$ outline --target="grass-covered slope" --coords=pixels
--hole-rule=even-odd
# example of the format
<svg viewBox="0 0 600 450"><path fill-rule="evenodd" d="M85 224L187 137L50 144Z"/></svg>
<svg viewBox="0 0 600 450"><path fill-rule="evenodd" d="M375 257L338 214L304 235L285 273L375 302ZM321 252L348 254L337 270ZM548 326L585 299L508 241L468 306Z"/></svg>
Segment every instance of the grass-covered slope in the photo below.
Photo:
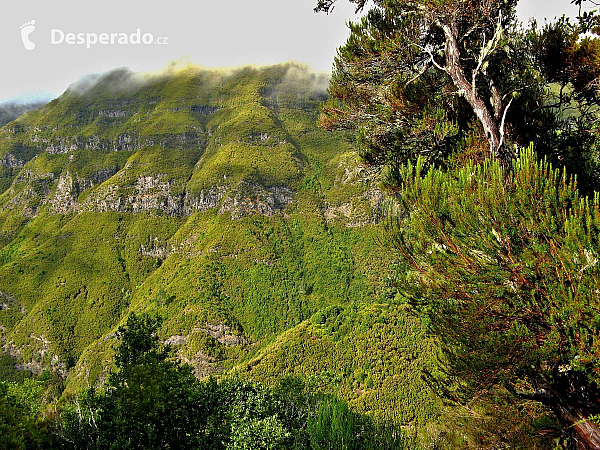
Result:
<svg viewBox="0 0 600 450"><path fill-rule="evenodd" d="M194 366L198 376L231 371L250 378L272 383L285 374L316 378L322 389L339 393L360 410L406 423L429 418L437 406L418 374L421 367L430 367L436 350L422 332L421 326L391 299L384 296L388 264L379 245L378 211L382 198L372 173L358 165L349 137L316 128L317 106L324 98L322 79L293 64L264 68L218 72L189 68L157 75L139 75L121 70L77 83L56 100L0 128L0 332L4 350L18 366L39 373L48 368L66 377L68 393L102 381L112 360L115 328L132 311L151 311L164 317L160 338L174 345L180 357Z"/></svg>

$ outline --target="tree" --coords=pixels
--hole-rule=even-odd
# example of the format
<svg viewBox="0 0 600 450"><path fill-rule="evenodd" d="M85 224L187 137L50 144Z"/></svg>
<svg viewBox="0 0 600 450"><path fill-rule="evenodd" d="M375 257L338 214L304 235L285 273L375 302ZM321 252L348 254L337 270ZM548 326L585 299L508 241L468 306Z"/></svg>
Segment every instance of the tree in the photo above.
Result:
<svg viewBox="0 0 600 450"><path fill-rule="evenodd" d="M383 183L403 205L395 215L400 221L390 228L400 267L398 289L410 299L445 344L449 373L463 381L466 393L481 392L483 388L500 382L519 397L534 399L550 407L562 421L577 432L579 444L585 448L600 448L598 372L598 274L596 252L599 241L598 196L589 201L584 195L599 187L600 40L584 33L600 33L599 18L593 14L582 15L575 24L564 18L539 29L534 22L525 30L515 22L515 0L375 0L364 18L352 25L350 39L338 50L329 90L331 98L323 107L319 123L327 129L355 129L363 158L370 164L389 165ZM531 151L519 158L517 149L533 142L539 155L579 176L577 185L556 173L547 162L538 163ZM318 0L316 10L330 12L336 0ZM350 0L362 11L368 0Z"/></svg>
<svg viewBox="0 0 600 450"><path fill-rule="evenodd" d="M41 412L42 399L44 387L42 382L26 379L19 383L4 381L0 382L0 449L22 450L45 448L54 448L57 444L52 427L53 423L52 418L43 416Z"/></svg>
<svg viewBox="0 0 600 450"><path fill-rule="evenodd" d="M462 381L462 392L468 396L500 383L517 397L537 401L549 407L566 426L575 432L578 448L600 448L600 298L598 294L600 283L600 194L591 200L579 194L574 181L545 162L538 162L533 152L528 149L515 161L511 172L490 159L481 164L469 163L458 171L425 170L423 159L401 169L402 189L401 205L390 216L389 227L399 266L397 288L429 323L433 332L440 337L448 362L448 374Z"/></svg>
<svg viewBox="0 0 600 450"><path fill-rule="evenodd" d="M352 129L357 131L362 153L368 163L399 163L425 156L430 163L441 163L474 131L487 143L488 153L508 167L516 154L516 147L534 142L538 153L552 155L554 162L577 167L582 159L591 166L598 134L598 78L600 74L600 48L596 39L582 38L584 32L595 29L589 17L575 25L564 18L539 30L534 23L528 30L521 29L516 22L515 7L517 0L373 0L372 7L359 22L350 25L351 34L346 44L338 50L329 90L331 98L322 108L321 125L329 129ZM336 0L319 0L315 10L330 12ZM361 11L367 4L367 0L351 0Z"/></svg>
<svg viewBox="0 0 600 450"><path fill-rule="evenodd" d="M350 450L360 448L360 444L356 436L360 434L359 432L361 424L359 423L358 416L349 409L346 403L333 398L331 401L322 403L314 417L309 420L308 427L312 447L316 450L326 450L334 448L342 450Z"/></svg>
<svg viewBox="0 0 600 450"><path fill-rule="evenodd" d="M155 333L160 325L160 320L147 315L138 316L133 314L128 317L126 325L118 328L117 336L121 341L115 356L116 372L111 373L104 393L96 397L94 404L98 411L96 421L98 432L98 447L114 449L154 449L158 448L185 449L201 447L206 416L206 409L203 403L198 381L195 377L190 366L169 359L170 351L169 346L161 346Z"/></svg>
<svg viewBox="0 0 600 450"><path fill-rule="evenodd" d="M406 441L401 431L372 423L364 416L351 412L342 400L326 398L311 393L300 379L285 379L274 389L233 378L223 380L219 383L213 378L200 382L194 377L190 366L170 359L170 348L161 345L156 335L161 323L159 319L146 315L139 316L132 314L117 332L120 342L115 355L116 371L111 373L103 392L91 389L77 397L71 406L64 406L58 435L62 438L62 449L212 449L216 450L285 449L300 449L311 448L311 438L319 439L312 447L325 448L403 448ZM0 422L9 433L6 442L13 446L19 445L17 429L12 420L8 423ZM10 414L2 415L4 403L0 394L0 419ZM314 421L309 425L319 402L321 407Z"/></svg>

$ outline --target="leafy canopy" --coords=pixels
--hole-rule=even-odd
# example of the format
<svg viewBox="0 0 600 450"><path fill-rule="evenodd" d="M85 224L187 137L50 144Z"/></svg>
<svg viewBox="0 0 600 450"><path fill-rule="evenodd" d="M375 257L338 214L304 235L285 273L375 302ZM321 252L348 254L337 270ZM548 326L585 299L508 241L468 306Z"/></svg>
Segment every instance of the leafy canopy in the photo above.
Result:
<svg viewBox="0 0 600 450"><path fill-rule="evenodd" d="M590 198L581 195L572 179L545 161L539 162L531 149L522 152L510 172L495 161L488 160L479 164L470 162L458 171L424 170L423 158L402 168L399 175L402 180L402 198L388 223L399 266L397 287L427 320L432 330L441 340L448 359L448 373L464 382L462 394L481 393L500 382L516 396L539 401L552 408L559 418L577 429L598 411L600 372L600 302L598 294L600 283L600 194Z"/></svg>
<svg viewBox="0 0 600 450"><path fill-rule="evenodd" d="M185 449L198 447L202 441L202 433L206 416L206 409L198 388L199 384L189 365L181 365L179 361L168 360L170 347L160 345L156 332L161 323L160 319L145 315L138 316L133 314L128 317L126 325L118 328L117 337L121 340L115 359L117 370L110 375L104 394L95 398L95 405L99 412L96 421L98 429L98 447L115 449L134 448L152 449L157 448Z"/></svg>
<svg viewBox="0 0 600 450"><path fill-rule="evenodd" d="M598 77L600 73L600 47L597 39L584 34L594 29L591 17L583 17L575 24L564 18L539 29L534 22L526 30L518 24L515 12L516 0L375 0L366 15L358 22L350 25L351 34L345 45L338 49L329 90L331 99L322 107L320 124L328 129L355 129L364 159L370 163L397 165L422 155L428 164L442 164L452 152L468 143L481 154L485 152L508 166L519 148L533 142L539 155L548 155L555 164L565 165L580 176L581 187L592 188L598 181L597 147L598 139ZM331 11L335 0L320 0L316 10ZM368 3L363 0L355 0L358 9L364 8Z"/></svg>

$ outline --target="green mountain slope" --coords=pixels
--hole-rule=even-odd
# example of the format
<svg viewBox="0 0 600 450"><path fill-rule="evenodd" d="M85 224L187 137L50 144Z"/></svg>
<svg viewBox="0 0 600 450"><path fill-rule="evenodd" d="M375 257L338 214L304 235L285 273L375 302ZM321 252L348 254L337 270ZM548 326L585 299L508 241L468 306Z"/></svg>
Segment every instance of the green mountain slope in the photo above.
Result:
<svg viewBox="0 0 600 450"><path fill-rule="evenodd" d="M111 362L114 330L131 311L152 311L165 318L160 337L175 346L180 357L194 366L199 377L225 372L272 383L285 374L312 378L322 390L339 393L358 409L403 422L428 420L438 406L419 376L421 367L432 368L436 350L415 320L386 291L387 261L380 247L379 209L383 200L373 173L358 164L349 136L324 132L315 126L319 103L324 99L323 80L300 66L290 64L222 72L188 68L159 75L138 75L122 69L75 84L58 99L0 128L0 330L3 347L19 368L38 373L50 368L66 379L68 393L103 381Z"/></svg>

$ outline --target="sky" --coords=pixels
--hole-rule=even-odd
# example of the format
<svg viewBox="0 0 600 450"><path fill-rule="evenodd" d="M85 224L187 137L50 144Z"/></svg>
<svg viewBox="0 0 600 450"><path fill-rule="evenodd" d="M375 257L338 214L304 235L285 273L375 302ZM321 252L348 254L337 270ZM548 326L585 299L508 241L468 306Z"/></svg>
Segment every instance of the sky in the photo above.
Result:
<svg viewBox="0 0 600 450"><path fill-rule="evenodd" d="M316 72L330 72L337 47L344 43L349 34L346 22L357 18L352 4L345 0L339 0L331 15L312 12L317 0L142 0L106 0L91 2L79 0L29 0L25 2L2 2L0 13L0 102L16 99L52 98L61 94L69 85L87 74L104 72L119 67L145 72L161 70L174 61L183 64L188 62L206 67L232 67L251 64L264 65L293 60L307 64ZM534 16L540 21L567 13L574 17L578 8L570 4L570 0L521 0L518 12L523 22Z"/></svg>

